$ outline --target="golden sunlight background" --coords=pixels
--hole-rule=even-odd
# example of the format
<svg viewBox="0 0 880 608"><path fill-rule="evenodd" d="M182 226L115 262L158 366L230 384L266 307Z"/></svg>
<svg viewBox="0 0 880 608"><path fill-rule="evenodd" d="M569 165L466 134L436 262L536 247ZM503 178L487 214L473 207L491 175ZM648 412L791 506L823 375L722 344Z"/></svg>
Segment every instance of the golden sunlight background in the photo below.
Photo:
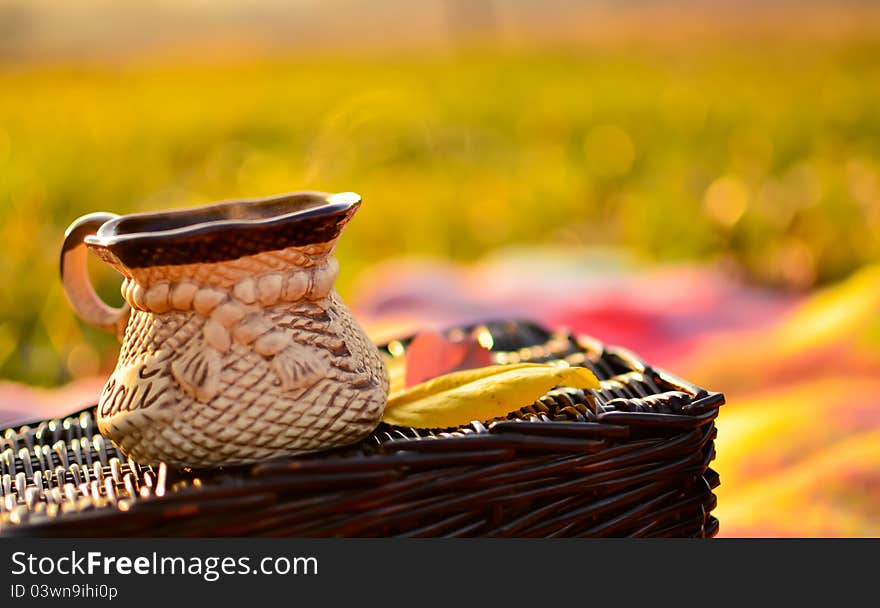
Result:
<svg viewBox="0 0 880 608"><path fill-rule="evenodd" d="M634 349L648 360L729 397L718 422L719 517L722 535L880 536L880 66L880 11L865 3L709 2L427 1L215 2L0 0L0 349L0 412L5 420L39 417L90 403L115 357L117 344L78 322L64 299L57 275L57 255L65 226L82 213L100 210L126 213L301 189L358 190L366 202L339 245L341 291L377 337L479 317L520 315L570 327ZM104 298L119 303L117 278L96 266L95 275Z"/></svg>

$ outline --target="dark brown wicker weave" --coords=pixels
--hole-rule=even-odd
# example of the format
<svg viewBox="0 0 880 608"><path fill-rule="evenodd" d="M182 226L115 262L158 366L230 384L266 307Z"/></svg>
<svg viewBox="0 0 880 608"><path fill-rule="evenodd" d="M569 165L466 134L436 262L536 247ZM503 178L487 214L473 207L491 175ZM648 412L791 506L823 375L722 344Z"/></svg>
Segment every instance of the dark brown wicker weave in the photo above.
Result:
<svg viewBox="0 0 880 608"><path fill-rule="evenodd" d="M592 338L549 333L534 325L515 321L486 324L503 361L564 359L591 368L603 382L601 391L557 389L501 421L445 430L420 430L382 425L367 439L353 447L304 457L275 460L251 466L205 471L142 467L128 460L97 432L93 409L4 431L0 442L0 532L5 535L68 536L401 536L408 537L515 536L519 537L620 536L714 537L719 523L712 515L719 476L707 466L714 457L715 419L723 398L649 366L627 351L605 347Z"/></svg>

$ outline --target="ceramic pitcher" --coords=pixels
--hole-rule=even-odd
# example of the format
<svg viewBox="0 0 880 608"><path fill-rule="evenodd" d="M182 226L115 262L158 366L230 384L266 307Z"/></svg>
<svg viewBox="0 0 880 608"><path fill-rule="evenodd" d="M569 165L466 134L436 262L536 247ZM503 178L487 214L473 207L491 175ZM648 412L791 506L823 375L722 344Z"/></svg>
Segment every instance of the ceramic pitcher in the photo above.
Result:
<svg viewBox="0 0 880 608"><path fill-rule="evenodd" d="M388 393L388 377L381 356L333 289L339 266L332 253L342 230L361 204L359 195L298 192L269 198L230 201L184 210L121 216L99 212L79 218L68 228L61 255L62 282L72 306L87 323L118 333L122 344L117 365L101 393L97 410L99 429L136 461L150 465L162 461L181 466L200 467L252 462L271 457L308 452L353 443L370 433L380 421ZM87 248L122 274L123 308L112 308L99 299L89 281L86 263Z"/></svg>

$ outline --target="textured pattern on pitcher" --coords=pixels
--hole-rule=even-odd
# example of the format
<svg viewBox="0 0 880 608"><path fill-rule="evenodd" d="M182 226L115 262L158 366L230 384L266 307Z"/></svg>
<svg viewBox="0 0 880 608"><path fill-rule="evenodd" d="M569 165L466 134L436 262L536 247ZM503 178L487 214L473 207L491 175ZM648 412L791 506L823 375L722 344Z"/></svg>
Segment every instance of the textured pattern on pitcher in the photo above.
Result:
<svg viewBox="0 0 880 608"><path fill-rule="evenodd" d="M389 384L381 356L332 289L339 268L329 243L262 253L226 262L132 269L121 290L132 309L117 367L102 392L99 410L99 427L136 460L147 462L165 461L196 466L253 461L284 454L299 453L353 443L371 432L381 418Z"/></svg>

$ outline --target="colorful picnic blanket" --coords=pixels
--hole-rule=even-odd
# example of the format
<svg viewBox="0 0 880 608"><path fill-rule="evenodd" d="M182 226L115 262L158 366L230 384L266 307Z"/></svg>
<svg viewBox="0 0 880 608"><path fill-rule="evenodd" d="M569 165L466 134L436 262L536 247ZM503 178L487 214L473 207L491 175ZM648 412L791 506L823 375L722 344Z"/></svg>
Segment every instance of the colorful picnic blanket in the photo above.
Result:
<svg viewBox="0 0 880 608"><path fill-rule="evenodd" d="M721 475L716 514L721 522L721 536L880 536L880 266L867 267L840 283L815 293L796 295L752 287L714 270L695 266L647 268L593 252L524 249L507 251L465 268L441 262L392 261L363 276L353 304L375 335L398 335L431 324L441 327L466 321L508 317L528 318L590 334L608 343L625 346L651 362L703 387L724 392L728 400L718 418L717 460L712 465Z"/></svg>

